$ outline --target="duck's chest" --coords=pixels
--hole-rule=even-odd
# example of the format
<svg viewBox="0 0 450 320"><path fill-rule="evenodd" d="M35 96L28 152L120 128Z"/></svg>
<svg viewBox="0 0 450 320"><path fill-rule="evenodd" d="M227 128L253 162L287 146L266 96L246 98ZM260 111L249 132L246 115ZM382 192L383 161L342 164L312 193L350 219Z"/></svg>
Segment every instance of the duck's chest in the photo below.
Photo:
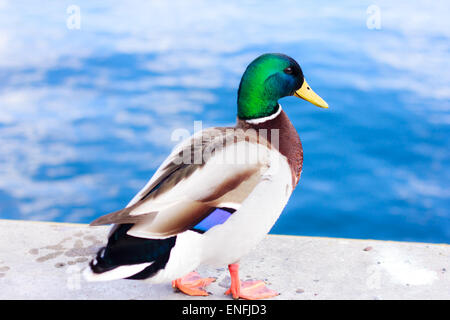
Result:
<svg viewBox="0 0 450 320"><path fill-rule="evenodd" d="M303 160L303 151L300 138L295 128L282 109L280 113L276 118L259 123L249 123L242 120L238 120L238 127L245 129L255 129L259 134L264 136L270 142L271 146L279 150L280 153L285 156L291 169L293 188L296 186L301 176Z"/></svg>

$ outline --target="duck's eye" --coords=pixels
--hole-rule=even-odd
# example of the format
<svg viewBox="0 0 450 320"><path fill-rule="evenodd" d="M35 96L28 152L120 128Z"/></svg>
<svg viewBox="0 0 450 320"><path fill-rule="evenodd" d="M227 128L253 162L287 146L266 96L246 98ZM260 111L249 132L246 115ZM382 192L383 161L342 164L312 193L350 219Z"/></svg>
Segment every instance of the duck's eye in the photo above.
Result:
<svg viewBox="0 0 450 320"><path fill-rule="evenodd" d="M288 67L284 69L284 72L287 74L292 74L294 73L294 69L292 67Z"/></svg>

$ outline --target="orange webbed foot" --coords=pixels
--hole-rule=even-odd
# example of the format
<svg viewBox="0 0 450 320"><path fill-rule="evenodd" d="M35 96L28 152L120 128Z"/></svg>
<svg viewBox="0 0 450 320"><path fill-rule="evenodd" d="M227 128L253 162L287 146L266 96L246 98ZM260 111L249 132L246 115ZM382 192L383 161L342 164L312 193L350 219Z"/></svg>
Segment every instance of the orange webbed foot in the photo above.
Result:
<svg viewBox="0 0 450 320"><path fill-rule="evenodd" d="M209 295L205 288L210 284L216 280L216 278L203 278L196 272L190 272L190 273L181 278L172 281L172 287L188 295L193 296L207 296Z"/></svg>
<svg viewBox="0 0 450 320"><path fill-rule="evenodd" d="M237 299L241 298L243 299L252 300L270 298L280 294L275 291L268 288L263 281L257 280L240 281L238 272L239 268L239 264L235 263L229 265L229 269L231 277L231 284L230 288L224 293L228 295L231 294L233 299Z"/></svg>
<svg viewBox="0 0 450 320"><path fill-rule="evenodd" d="M231 294L234 299L238 299L240 298L248 300L253 300L270 298L279 295L279 293L269 288L265 285L264 281L256 280L250 280L246 281L241 281L239 290L233 289L233 286L224 293L228 295Z"/></svg>

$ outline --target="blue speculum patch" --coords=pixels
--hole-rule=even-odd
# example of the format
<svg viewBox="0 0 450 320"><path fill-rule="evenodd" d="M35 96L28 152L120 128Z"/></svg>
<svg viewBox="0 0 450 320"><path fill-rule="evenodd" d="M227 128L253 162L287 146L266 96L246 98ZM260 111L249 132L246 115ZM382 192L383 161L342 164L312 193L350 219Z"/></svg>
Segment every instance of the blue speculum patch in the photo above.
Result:
<svg viewBox="0 0 450 320"><path fill-rule="evenodd" d="M222 224L233 214L228 211L220 208L217 208L210 214L195 226L191 229L198 232L203 233L207 231L211 228L219 224Z"/></svg>

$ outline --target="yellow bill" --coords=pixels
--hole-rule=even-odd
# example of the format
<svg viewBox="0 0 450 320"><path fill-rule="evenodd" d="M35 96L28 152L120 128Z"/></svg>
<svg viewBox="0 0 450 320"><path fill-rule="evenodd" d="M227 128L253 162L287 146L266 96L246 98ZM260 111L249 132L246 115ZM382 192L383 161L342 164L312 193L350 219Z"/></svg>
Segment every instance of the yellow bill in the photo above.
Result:
<svg viewBox="0 0 450 320"><path fill-rule="evenodd" d="M301 87L301 88L294 92L294 96L301 98L319 107L324 108L328 108L328 104L319 96L311 89L306 80L305 79Z"/></svg>

